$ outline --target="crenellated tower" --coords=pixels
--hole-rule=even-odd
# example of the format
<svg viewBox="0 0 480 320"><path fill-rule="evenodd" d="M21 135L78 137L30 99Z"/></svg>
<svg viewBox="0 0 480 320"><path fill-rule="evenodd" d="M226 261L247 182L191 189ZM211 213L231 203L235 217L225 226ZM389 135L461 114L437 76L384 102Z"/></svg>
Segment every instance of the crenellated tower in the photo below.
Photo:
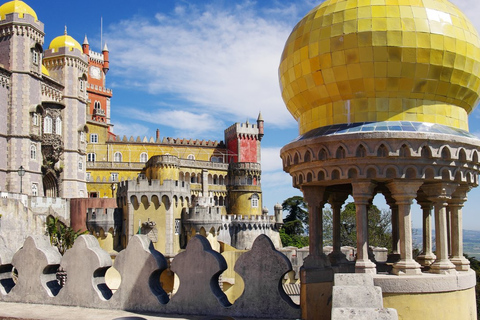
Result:
<svg viewBox="0 0 480 320"><path fill-rule="evenodd" d="M82 52L82 48L77 41L68 35L66 27L64 34L53 39L44 54L44 63L49 73L50 77L63 86L63 99L59 101L47 101L43 102L44 110L44 133L42 144L43 165L42 169L45 175L44 183L48 196L70 197L86 197L85 167L86 149L85 133L87 97L86 85L87 79L88 57Z"/></svg>
<svg viewBox="0 0 480 320"><path fill-rule="evenodd" d="M44 25L39 20L34 10L22 1L11 1L0 6L0 123L0 149L2 153L0 157L0 190L14 192L21 191L29 194L34 190L39 193L42 191L42 181L41 162L35 152L41 148L41 139L38 131L40 118L43 108L41 103L42 97L42 59L44 36ZM22 188L20 184L20 177L17 170L22 166L25 170L25 174L22 179Z"/></svg>
<svg viewBox="0 0 480 320"><path fill-rule="evenodd" d="M261 150L260 143L263 136L263 119L260 113L256 124L250 124L248 120L244 123L236 123L225 130L225 142L228 151L227 160L229 164L228 179L228 184L227 186L229 193L227 201L227 211L232 214L243 215L262 215L262 195L260 182L261 176L260 154Z"/></svg>

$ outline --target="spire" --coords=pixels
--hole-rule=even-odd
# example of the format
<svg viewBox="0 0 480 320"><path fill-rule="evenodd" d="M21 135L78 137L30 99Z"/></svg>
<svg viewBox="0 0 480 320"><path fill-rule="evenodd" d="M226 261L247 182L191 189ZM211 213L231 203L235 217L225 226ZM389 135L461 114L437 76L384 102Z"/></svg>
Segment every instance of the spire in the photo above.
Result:
<svg viewBox="0 0 480 320"><path fill-rule="evenodd" d="M89 53L89 44L86 33L85 36L84 41L82 45L83 53L87 55L88 57Z"/></svg>
<svg viewBox="0 0 480 320"><path fill-rule="evenodd" d="M264 135L264 121L261 113L260 111L257 120L257 124L259 140L260 140L260 142Z"/></svg>
<svg viewBox="0 0 480 320"><path fill-rule="evenodd" d="M86 33L85 36L84 40L83 45L88 45L89 44Z"/></svg>
<svg viewBox="0 0 480 320"><path fill-rule="evenodd" d="M107 51L108 52L109 51L107 45L106 41L104 46L103 51Z"/></svg>
<svg viewBox="0 0 480 320"><path fill-rule="evenodd" d="M257 123L259 121L264 121L263 117L261 113L260 111L257 119Z"/></svg>

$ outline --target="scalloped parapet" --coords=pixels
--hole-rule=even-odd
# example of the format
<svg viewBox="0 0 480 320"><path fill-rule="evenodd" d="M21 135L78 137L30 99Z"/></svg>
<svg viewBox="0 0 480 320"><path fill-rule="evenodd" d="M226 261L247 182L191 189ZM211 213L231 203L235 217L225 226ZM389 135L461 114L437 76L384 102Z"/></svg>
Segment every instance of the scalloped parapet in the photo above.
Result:
<svg viewBox="0 0 480 320"><path fill-rule="evenodd" d="M158 145L162 144L173 145L199 146L212 147L218 147L222 148L226 146L223 141L219 141L215 140L214 141L208 140L191 139L181 138L163 137L163 139L151 137L149 138L145 136L143 137L140 136L127 138L126 136L121 137L119 136L109 136L108 139L109 142L126 142L140 144L153 144Z"/></svg>
<svg viewBox="0 0 480 320"><path fill-rule="evenodd" d="M12 261L13 254L5 245L0 245L0 301L2 296L8 294L15 284L12 277L12 268L13 270Z"/></svg>
<svg viewBox="0 0 480 320"><path fill-rule="evenodd" d="M171 270L177 274L180 279L180 285L178 291L171 299L171 303L179 307L182 313L187 314L196 314L211 315L217 313L220 306L226 307L230 305L229 301L220 288L218 280L221 273L227 269L227 265L225 260L222 255L212 249L209 242L205 237L197 235L189 241L185 251L178 254L172 262L171 266ZM194 270L201 270L204 272L191 272Z"/></svg>
<svg viewBox="0 0 480 320"><path fill-rule="evenodd" d="M300 309L284 291L281 285L282 280L285 274L292 270L292 266L287 257L275 249L273 244L269 238L264 235L259 235L254 242L251 250L243 254L238 260L234 269L243 279L245 284L245 288L242 294L236 301L233 308L237 311L235 314L249 317L267 317L274 313L280 313L289 318L300 316Z"/></svg>
<svg viewBox="0 0 480 320"><path fill-rule="evenodd" d="M20 301L30 303L44 303L58 294L61 288L56 278L56 272L60 264L61 256L57 249L51 246L47 236L31 236L26 239L22 248L15 253L12 260L12 264L18 271L18 278L16 284L9 293L8 298L9 301Z"/></svg>
<svg viewBox="0 0 480 320"><path fill-rule="evenodd" d="M66 251L61 263L61 266L67 273L68 278L58 297L61 304L72 305L76 305L84 307L97 307L103 302L111 298L112 293L105 282L105 272L113 265L109 254L100 247L96 238L92 235L81 235L75 242L72 248Z"/></svg>
<svg viewBox="0 0 480 320"><path fill-rule="evenodd" d="M160 275L167 267L167 261L161 253L155 250L151 241L146 235L135 235L129 242L127 248L119 253L115 261L114 266L120 273L122 280L120 286L112 299L112 303L120 306L125 309L131 309L149 311L157 309L159 302L164 305L169 301L168 296L161 286L159 281ZM135 261L135 263L130 262Z"/></svg>

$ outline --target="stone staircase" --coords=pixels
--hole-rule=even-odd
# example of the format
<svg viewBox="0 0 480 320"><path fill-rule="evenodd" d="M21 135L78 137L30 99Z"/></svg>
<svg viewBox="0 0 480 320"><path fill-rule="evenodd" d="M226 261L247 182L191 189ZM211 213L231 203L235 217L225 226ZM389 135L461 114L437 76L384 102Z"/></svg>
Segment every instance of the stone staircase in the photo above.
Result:
<svg viewBox="0 0 480 320"><path fill-rule="evenodd" d="M335 274L332 298L332 320L362 319L375 320L398 320L397 310L390 308L384 308L381 288L374 285L373 276L370 274L342 274Z"/></svg>

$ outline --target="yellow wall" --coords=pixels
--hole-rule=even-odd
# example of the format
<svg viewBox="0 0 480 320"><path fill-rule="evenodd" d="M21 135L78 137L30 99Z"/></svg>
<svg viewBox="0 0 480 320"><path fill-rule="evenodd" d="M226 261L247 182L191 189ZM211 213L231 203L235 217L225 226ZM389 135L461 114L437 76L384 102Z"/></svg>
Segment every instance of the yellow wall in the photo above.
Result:
<svg viewBox="0 0 480 320"><path fill-rule="evenodd" d="M229 200L229 204L230 214L243 215L262 215L262 197L261 190L259 186L238 186L233 189L236 191L230 191L228 196ZM257 194L259 198L258 205L257 209L251 206L251 198L253 194Z"/></svg>
<svg viewBox="0 0 480 320"><path fill-rule="evenodd" d="M473 320L477 319L476 311L475 288L465 290L452 292L412 294L392 294L384 293L384 307L389 308L395 308L399 316L399 320L409 320L413 319L430 320Z"/></svg>

